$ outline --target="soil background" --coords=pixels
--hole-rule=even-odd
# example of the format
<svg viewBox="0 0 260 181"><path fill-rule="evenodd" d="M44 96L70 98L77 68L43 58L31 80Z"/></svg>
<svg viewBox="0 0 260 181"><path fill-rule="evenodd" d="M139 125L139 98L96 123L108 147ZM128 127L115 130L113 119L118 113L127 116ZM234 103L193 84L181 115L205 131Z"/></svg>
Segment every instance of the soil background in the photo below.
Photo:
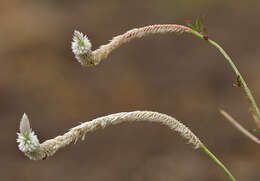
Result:
<svg viewBox="0 0 260 181"><path fill-rule="evenodd" d="M164 126L144 122L131 124L126 123L88 134L84 142L79 141L76 145L71 145L57 152L54 156L42 161L31 161L18 150L16 140L20 118L25 111L28 115L33 128L41 142L64 133L72 127L84 121L89 121L97 117L118 112L141 110L151 110L171 115L187 125L229 169L239 181L260 181L260 147L245 137L228 123L219 113L220 108L226 110L248 129L254 129L255 125L250 112L250 107L242 89L232 86L237 79L226 61L215 48L193 36L185 34L177 36L173 34L151 36L140 40L135 40L119 48L98 66L94 68L84 68L79 65L71 51L72 34L75 29L86 33L91 41L94 49L107 42L115 36L123 33L132 28L153 24L185 24L185 20L194 20L201 15L205 15L210 38L217 41L231 56L246 80L258 103L260 103L260 60L259 41L260 24L259 20L260 2L256 0L243 1L233 0L196 0L152 0L148 1L128 0L73 1L65 0L1 0L0 5L0 173L1 180L20 181L69 181L73 180L110 181L174 181L186 181L190 180L209 181L229 180L222 171L200 150L195 150L176 134Z"/></svg>

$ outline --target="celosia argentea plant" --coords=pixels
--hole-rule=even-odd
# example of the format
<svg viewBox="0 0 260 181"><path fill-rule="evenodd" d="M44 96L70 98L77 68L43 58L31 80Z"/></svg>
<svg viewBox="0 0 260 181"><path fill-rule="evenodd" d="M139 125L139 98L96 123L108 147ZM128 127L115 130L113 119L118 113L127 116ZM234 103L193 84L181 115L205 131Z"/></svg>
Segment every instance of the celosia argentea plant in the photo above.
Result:
<svg viewBox="0 0 260 181"><path fill-rule="evenodd" d="M172 130L178 133L192 145L194 149L200 149L221 168L231 181L235 181L235 179L225 166L214 156L191 130L179 121L172 117L165 114L148 111L136 111L132 112L123 112L97 118L91 121L83 123L71 129L66 133L62 135L46 141L42 143L39 143L38 138L30 126L29 120L26 114L24 114L20 122L20 131L18 134L17 142L19 143L19 149L32 160L42 160L55 154L60 148L64 147L72 142L76 143L78 139L84 140L86 133L94 131L100 128L105 128L109 126L125 122L142 121L157 122L167 126ZM154 34L158 34L175 33L175 34L188 33L196 36L213 46L221 53L230 65L234 72L237 78L237 86L242 87L244 90L254 111L253 113L258 129L260 126L260 113L256 103L245 81L229 56L217 43L210 39L204 26L204 20L203 18L193 23L188 23L188 26L178 25L174 24L156 25L144 26L146 27L132 29L121 35L115 37L107 44L102 46L93 52L91 49L91 43L87 37L87 36L80 32L75 30L72 43L72 50L75 55L75 57L82 66L96 66L114 50L118 48L122 45L132 40ZM257 143L260 143L260 141L248 131L239 124L228 114L225 111L221 110L221 114L227 118L230 122L244 134Z"/></svg>

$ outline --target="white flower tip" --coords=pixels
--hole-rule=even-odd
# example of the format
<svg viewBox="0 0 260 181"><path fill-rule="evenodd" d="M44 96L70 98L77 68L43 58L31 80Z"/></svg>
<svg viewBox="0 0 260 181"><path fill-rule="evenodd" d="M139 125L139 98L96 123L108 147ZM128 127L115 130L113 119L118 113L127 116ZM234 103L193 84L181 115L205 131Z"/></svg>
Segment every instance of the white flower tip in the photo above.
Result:
<svg viewBox="0 0 260 181"><path fill-rule="evenodd" d="M76 59L83 65L92 65L94 64L92 58L91 60L91 55L92 51L91 50L91 46L92 46L90 41L87 36L80 32L76 30L75 29L72 41L71 47Z"/></svg>
<svg viewBox="0 0 260 181"><path fill-rule="evenodd" d="M72 43L72 50L75 55L80 55L88 53L91 51L91 46L92 46L90 41L87 36L80 32L76 30L75 29L73 38Z"/></svg>
<svg viewBox="0 0 260 181"><path fill-rule="evenodd" d="M39 143L39 139L38 141L37 135L35 135L34 131L31 130L29 121L28 116L24 113L20 122L20 133L16 133L18 134L18 137L16 141L20 144L18 146L21 151L24 152L28 153L29 152L33 152L38 148L40 144Z"/></svg>
<svg viewBox="0 0 260 181"><path fill-rule="evenodd" d="M20 122L20 133L29 133L31 130L29 120L27 115L25 114L27 113L24 113Z"/></svg>

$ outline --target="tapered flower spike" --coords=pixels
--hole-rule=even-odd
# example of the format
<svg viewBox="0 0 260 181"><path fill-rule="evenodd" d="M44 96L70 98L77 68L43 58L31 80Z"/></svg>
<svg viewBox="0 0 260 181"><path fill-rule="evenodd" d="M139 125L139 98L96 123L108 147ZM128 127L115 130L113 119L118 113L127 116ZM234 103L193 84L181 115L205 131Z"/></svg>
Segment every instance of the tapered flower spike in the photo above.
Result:
<svg viewBox="0 0 260 181"><path fill-rule="evenodd" d="M152 25L139 28L135 28L113 38L108 44L100 46L99 48L94 51L89 51L91 50L89 49L82 54L78 54L78 51L73 51L78 49L78 44L79 40L89 42L89 41L86 36L85 36L77 31L74 32L72 49L74 54L75 54L76 59L84 66L90 66L97 65L104 59L114 50L118 48L122 45L134 39L142 38L143 37L154 34L158 34L175 33L180 34L180 33L192 31L192 29L188 27L180 25L176 25L166 24L164 25Z"/></svg>
<svg viewBox="0 0 260 181"><path fill-rule="evenodd" d="M36 152L39 147L40 146L39 141L37 137L30 127L30 125L29 121L28 116L24 113L20 122L20 132L16 134L18 134L17 142L20 144L18 146L20 150L26 154L30 154Z"/></svg>
<svg viewBox="0 0 260 181"><path fill-rule="evenodd" d="M21 133L18 133L18 137L17 141L19 144L19 149L24 152L26 156L33 160L42 160L46 158L55 154L59 149L68 145L73 142L76 143L78 139L84 140L86 133L94 131L99 129L103 129L109 126L119 124L125 122L147 121L152 122L157 122L167 126L172 130L176 132L190 143L196 149L200 148L202 150L224 171L231 181L235 181L235 178L231 174L225 167L206 147L192 131L187 127L179 121L172 117L165 114L155 112L147 111L134 111L132 112L123 112L97 118L91 121L83 123L71 129L65 134L46 141L40 144L39 143L37 137L31 129L29 125L29 121L26 115L24 115L21 121L20 130ZM27 137L35 143L36 144L31 144L31 142L25 142L25 137L27 140ZM30 136L23 136L24 130L26 134L29 130Z"/></svg>
<svg viewBox="0 0 260 181"><path fill-rule="evenodd" d="M106 116L97 118L91 121L83 123L73 128L68 132L63 135L46 141L41 144L39 144L37 137L31 129L29 123L29 121L26 115L24 115L21 121L20 128L20 133L18 133L18 137L17 141L19 144L19 149L27 155L31 159L36 160L40 160L53 155L61 148L66 146L72 142L76 143L78 139L84 139L86 133L94 131L100 128L106 128L106 127L124 122L145 121L162 123L178 133L185 139L194 146L195 149L199 148L202 144L198 137L187 127L183 124L174 118L167 115L155 112L147 111L135 111L133 112L125 112L113 114Z"/></svg>

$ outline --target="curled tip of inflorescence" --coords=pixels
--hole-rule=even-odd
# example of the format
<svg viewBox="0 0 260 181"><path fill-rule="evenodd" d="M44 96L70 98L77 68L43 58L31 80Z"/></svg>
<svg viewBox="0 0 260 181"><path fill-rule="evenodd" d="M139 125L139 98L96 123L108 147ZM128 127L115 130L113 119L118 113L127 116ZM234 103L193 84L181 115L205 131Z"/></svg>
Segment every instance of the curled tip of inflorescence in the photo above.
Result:
<svg viewBox="0 0 260 181"><path fill-rule="evenodd" d="M93 65L94 63L92 57L91 47L91 43L87 36L80 32L76 30L74 32L71 48L72 48L72 52L74 53L75 57L78 61L80 63L83 65Z"/></svg>
<svg viewBox="0 0 260 181"><path fill-rule="evenodd" d="M20 144L18 146L21 151L25 153L31 153L37 150L39 146L40 146L39 141L37 137L30 127L29 119L28 118L26 114L24 113L20 122L20 132L16 134L18 134L17 142Z"/></svg>

